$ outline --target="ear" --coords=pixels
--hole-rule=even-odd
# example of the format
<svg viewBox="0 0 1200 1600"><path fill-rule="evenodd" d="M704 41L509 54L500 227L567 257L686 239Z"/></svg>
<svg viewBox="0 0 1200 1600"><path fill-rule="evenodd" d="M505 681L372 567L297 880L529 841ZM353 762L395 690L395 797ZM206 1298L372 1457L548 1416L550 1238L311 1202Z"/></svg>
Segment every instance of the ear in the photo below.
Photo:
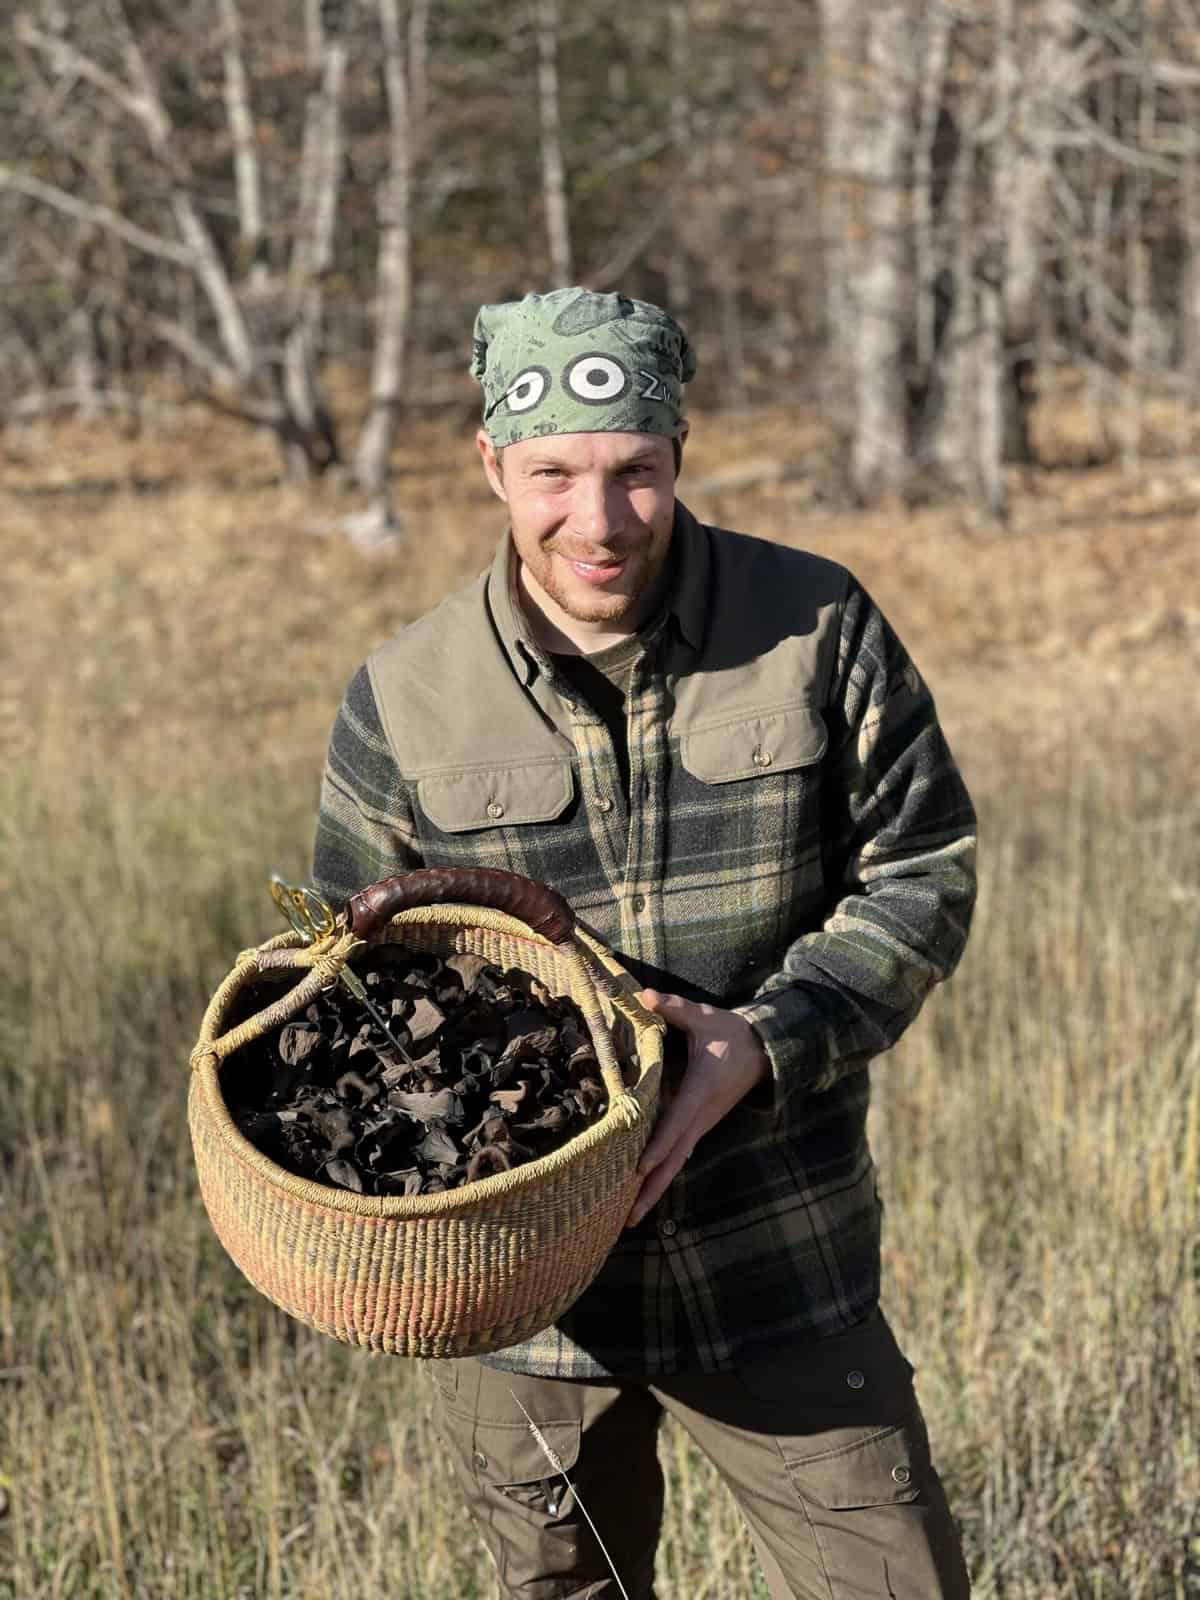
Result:
<svg viewBox="0 0 1200 1600"><path fill-rule="evenodd" d="M681 472L684 447L690 431L690 423L685 419L680 422L678 431L673 440L675 463L675 475L677 479Z"/></svg>
<svg viewBox="0 0 1200 1600"><path fill-rule="evenodd" d="M481 458L486 478L493 492L502 502L507 503L507 496L500 461L494 446L485 429L481 428L476 433L475 442Z"/></svg>

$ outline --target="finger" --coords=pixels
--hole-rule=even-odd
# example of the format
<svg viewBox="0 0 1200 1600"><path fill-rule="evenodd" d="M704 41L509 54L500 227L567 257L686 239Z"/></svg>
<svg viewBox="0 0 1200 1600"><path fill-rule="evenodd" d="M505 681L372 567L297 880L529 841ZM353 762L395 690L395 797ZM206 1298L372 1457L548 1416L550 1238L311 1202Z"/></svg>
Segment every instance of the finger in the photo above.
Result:
<svg viewBox="0 0 1200 1600"><path fill-rule="evenodd" d="M684 1087L663 1114L643 1151L637 1167L638 1175L644 1177L668 1157L680 1140L686 1138L690 1132L695 1116L696 1106L693 1097L686 1093L686 1081Z"/></svg>
<svg viewBox="0 0 1200 1600"><path fill-rule="evenodd" d="M626 1227L635 1227L656 1204L683 1166L690 1152L686 1144L681 1142L671 1154L642 1184L628 1218Z"/></svg>

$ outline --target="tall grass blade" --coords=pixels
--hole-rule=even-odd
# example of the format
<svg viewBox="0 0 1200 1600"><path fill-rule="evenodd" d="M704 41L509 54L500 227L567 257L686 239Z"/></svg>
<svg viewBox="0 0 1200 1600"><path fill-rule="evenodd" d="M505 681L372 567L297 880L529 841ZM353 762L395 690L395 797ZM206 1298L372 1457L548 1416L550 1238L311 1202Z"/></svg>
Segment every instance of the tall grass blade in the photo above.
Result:
<svg viewBox="0 0 1200 1600"><path fill-rule="evenodd" d="M542 1451L553 1470L561 1476L569 1489L573 1492L583 1514L594 1535L624 1600L629 1600L628 1594L599 1532L583 1500L557 1454L549 1444L537 1423L511 1388L509 1388L515 1403L524 1415L531 1434Z"/></svg>

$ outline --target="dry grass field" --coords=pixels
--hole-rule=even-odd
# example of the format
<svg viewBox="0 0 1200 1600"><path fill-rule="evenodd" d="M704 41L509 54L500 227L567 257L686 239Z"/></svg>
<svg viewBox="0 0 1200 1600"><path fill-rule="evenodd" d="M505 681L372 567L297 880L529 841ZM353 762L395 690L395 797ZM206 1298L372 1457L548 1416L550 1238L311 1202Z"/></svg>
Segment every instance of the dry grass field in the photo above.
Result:
<svg viewBox="0 0 1200 1600"><path fill-rule="evenodd" d="M408 519L403 546L373 560L314 530L336 513L334 496L279 490L266 443L165 409L155 433L124 442L74 425L0 441L0 547L6 643L0 697L0 1481L0 1595L6 1600L360 1600L368 1595L463 1600L492 1593L488 1566L458 1514L429 1426L424 1374L309 1333L258 1298L221 1253L197 1199L184 1115L188 1056L204 1001L238 950L279 928L265 888L269 870L304 877L324 741L343 684L368 646L484 564L502 524L469 458L469 426L421 425L397 456L396 496ZM930 681L981 813L983 883L976 930L962 970L876 1072L873 1138L886 1200L887 1306L910 1355L982 1600L1172 1600L1200 1596L1197 1187L1200 1169L1198 698L1200 465L1150 461L1137 475L1073 467L1065 422L1057 466L1015 481L1012 525L993 528L946 509L833 512L808 474L743 474L746 463L820 454L820 434L783 414L698 417L681 493L698 515L831 553L857 571L889 613ZM677 1432L665 1432L670 1511L660 1557L661 1600L733 1600L764 1593L727 1495Z"/></svg>

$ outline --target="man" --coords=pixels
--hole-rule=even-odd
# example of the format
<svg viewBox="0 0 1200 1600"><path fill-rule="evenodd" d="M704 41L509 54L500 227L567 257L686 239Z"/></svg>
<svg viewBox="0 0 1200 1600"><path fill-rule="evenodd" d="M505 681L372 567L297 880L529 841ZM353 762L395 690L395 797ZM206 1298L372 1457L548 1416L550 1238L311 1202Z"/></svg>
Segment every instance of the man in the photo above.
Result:
<svg viewBox="0 0 1200 1600"><path fill-rule="evenodd" d="M336 902L371 880L421 865L496 865L554 885L647 987L644 997L686 1044L686 1066L646 1150L628 1227L592 1288L545 1334L484 1359L432 1363L439 1424L467 1503L496 1561L503 1594L543 1599L620 1593L575 1497L588 1509L630 1597L650 1596L663 1493L654 1440L664 1410L676 1417L714 1462L746 1515L773 1597L966 1596L968 1583L905 1360L878 1308L880 1204L865 1136L869 1058L890 1046L961 955L974 898L974 816L923 682L879 610L846 570L801 551L699 525L674 494L687 429L681 397L695 365L684 333L664 311L633 299L571 289L480 310L472 367L484 390L483 469L510 520L490 571L377 650L351 683L332 734L315 852L315 881ZM528 1432L518 1401L549 1433L575 1488L567 1492Z"/></svg>

